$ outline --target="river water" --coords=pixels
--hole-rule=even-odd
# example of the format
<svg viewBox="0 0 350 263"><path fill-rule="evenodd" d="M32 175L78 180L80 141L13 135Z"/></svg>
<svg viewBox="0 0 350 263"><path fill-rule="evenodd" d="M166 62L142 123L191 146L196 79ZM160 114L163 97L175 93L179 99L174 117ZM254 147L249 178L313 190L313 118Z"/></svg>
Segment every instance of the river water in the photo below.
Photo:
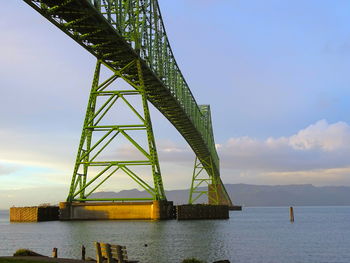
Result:
<svg viewBox="0 0 350 263"><path fill-rule="evenodd" d="M230 211L230 220L166 221L86 221L66 222L10 223L8 217L8 211L0 211L0 256L12 255L17 248L27 248L46 255L50 255L53 247L58 247L59 257L80 258L80 246L84 244L87 248L87 256L95 257L93 243L95 241L126 245L130 259L135 259L145 263L181 262L184 258L195 257L210 262L222 259L228 259L232 262L253 263L268 263L323 262L350 263L350 207L294 207L295 223L289 223L289 207L245 208L242 212Z"/></svg>

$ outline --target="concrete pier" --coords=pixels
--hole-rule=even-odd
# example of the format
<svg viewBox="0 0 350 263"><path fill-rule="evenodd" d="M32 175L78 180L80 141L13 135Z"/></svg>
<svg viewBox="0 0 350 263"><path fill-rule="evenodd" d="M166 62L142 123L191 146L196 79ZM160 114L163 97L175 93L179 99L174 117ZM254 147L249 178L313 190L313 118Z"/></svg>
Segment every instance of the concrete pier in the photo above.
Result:
<svg viewBox="0 0 350 263"><path fill-rule="evenodd" d="M155 220L170 219L174 218L173 209L173 203L165 201L152 201L150 202L80 202L82 203L76 202L71 203L67 202L62 202L59 204L60 212L60 220Z"/></svg>
<svg viewBox="0 0 350 263"><path fill-rule="evenodd" d="M236 205L231 205L233 206L229 206L229 210L232 211L242 211L242 206Z"/></svg>
<svg viewBox="0 0 350 263"><path fill-rule="evenodd" d="M176 219L181 220L204 219L229 219L229 207L225 205L211 205L207 204L181 205L173 206L173 202L163 201L152 201L148 202L71 202L60 202L59 207L55 206L39 207L41 206L29 207L14 207L10 208L10 222L33 222L59 220L157 220Z"/></svg>
<svg viewBox="0 0 350 263"><path fill-rule="evenodd" d="M10 210L10 222L30 222L49 221L58 220L59 218L59 210L58 206L35 206L31 207L11 207Z"/></svg>
<svg viewBox="0 0 350 263"><path fill-rule="evenodd" d="M226 205L210 205L200 204L196 204L194 205L180 205L176 206L177 215L177 219L180 220L206 219L228 219L229 217L229 207Z"/></svg>

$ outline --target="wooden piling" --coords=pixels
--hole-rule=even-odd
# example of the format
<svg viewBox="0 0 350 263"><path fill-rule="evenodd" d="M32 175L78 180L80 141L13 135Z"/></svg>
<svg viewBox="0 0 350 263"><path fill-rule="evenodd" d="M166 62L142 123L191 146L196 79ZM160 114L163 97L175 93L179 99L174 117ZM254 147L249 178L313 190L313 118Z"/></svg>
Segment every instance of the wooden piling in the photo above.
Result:
<svg viewBox="0 0 350 263"><path fill-rule="evenodd" d="M81 248L81 255L82 253L81 259L85 261L86 249L84 245L82 245Z"/></svg>
<svg viewBox="0 0 350 263"><path fill-rule="evenodd" d="M118 261L118 262L122 263L126 262L124 260L122 247L120 245L116 245L115 247L114 245L116 252L116 257Z"/></svg>
<svg viewBox="0 0 350 263"><path fill-rule="evenodd" d="M290 210L290 222L294 222L294 212L293 207L290 207L289 212Z"/></svg>
<svg viewBox="0 0 350 263"><path fill-rule="evenodd" d="M102 246L104 246L106 253L107 259L107 263L113 263L114 261L112 257L111 247L110 244L106 243L101 243Z"/></svg>
<svg viewBox="0 0 350 263"><path fill-rule="evenodd" d="M52 252L52 256L53 258L57 258L57 251L58 249L57 248L53 248Z"/></svg>
<svg viewBox="0 0 350 263"><path fill-rule="evenodd" d="M97 263L102 263L103 261L101 249L100 243L99 242L95 242L96 252L96 257Z"/></svg>

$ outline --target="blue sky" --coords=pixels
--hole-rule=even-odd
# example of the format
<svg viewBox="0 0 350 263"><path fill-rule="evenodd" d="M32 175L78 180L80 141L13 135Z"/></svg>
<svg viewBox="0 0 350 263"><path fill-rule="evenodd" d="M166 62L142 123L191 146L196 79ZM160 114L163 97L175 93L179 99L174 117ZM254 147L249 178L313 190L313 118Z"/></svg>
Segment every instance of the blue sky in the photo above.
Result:
<svg viewBox="0 0 350 263"><path fill-rule="evenodd" d="M178 63L198 103L211 105L215 136L221 160L223 181L227 183L273 184L310 183L317 185L350 185L350 125L349 109L350 91L350 26L350 1L300 1L170 0L159 0L167 32ZM0 208L16 205L33 204L63 200L67 194L95 63L94 58L22 1L4 1L0 13L0 28L1 32L0 53L1 60L0 71L0 195L2 201ZM193 165L193 155L179 133L152 107L152 116L166 189L188 188ZM103 190L120 190L134 187L123 179L107 185Z"/></svg>

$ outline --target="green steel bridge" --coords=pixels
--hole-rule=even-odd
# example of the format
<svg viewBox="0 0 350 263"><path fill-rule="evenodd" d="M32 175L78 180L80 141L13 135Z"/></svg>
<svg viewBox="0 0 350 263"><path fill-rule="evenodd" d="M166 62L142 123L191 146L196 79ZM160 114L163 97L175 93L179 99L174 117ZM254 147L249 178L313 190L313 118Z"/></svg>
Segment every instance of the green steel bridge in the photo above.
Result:
<svg viewBox="0 0 350 263"><path fill-rule="evenodd" d="M124 172L150 194L151 198L132 198L132 200L166 200L148 105L148 100L169 120L185 139L193 150L196 157L190 190L189 203L194 203L201 196L207 193L209 203L233 205L220 178L219 158L215 146L209 105L198 105L177 64L168 39L157 0L23 0L97 58L97 62L80 142L67 201L106 201L131 200L126 198L96 199L89 197L116 172ZM103 153L110 143L120 136L127 140L144 156L142 160L116 160L100 159ZM115 106L117 101L123 101L140 121L136 124L116 123L102 124L108 113ZM148 166L153 175L153 186L132 169L136 166ZM148 147L141 146L131 134L134 131L141 131L147 135ZM121 78L133 88L127 89L116 89L113 85ZM142 103L142 111L138 110L129 98L133 96L140 96ZM109 69L110 75L106 77L101 72L101 67ZM88 176L88 172L97 168L101 169L92 176ZM203 191L202 186L208 184L208 190Z"/></svg>

